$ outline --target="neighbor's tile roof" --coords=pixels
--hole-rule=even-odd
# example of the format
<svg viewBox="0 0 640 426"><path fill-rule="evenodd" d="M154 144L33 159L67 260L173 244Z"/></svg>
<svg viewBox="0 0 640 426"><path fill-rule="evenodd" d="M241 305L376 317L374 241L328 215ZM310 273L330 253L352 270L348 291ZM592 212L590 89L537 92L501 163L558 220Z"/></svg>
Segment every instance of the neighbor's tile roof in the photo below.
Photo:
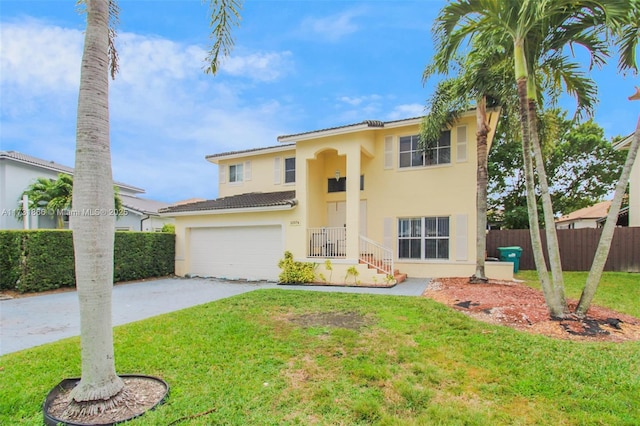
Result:
<svg viewBox="0 0 640 426"><path fill-rule="evenodd" d="M148 215L152 214L157 215L159 210L168 207L172 204L153 200L152 200L124 194L119 194L122 204L126 208Z"/></svg>
<svg viewBox="0 0 640 426"><path fill-rule="evenodd" d="M295 191L283 191L279 192L259 193L259 192L243 194L215 199L185 204L171 206L159 210L160 213L168 213L191 212L215 210L268 207L275 206L294 206L298 203L295 197Z"/></svg>
<svg viewBox="0 0 640 426"><path fill-rule="evenodd" d="M61 173L73 175L74 171L72 167L67 166L51 161L42 159L15 151L0 151L0 159L4 159L11 160L39 167ZM114 181L114 184L120 187L125 188L133 192L144 193L144 189L120 182Z"/></svg>
<svg viewBox="0 0 640 426"><path fill-rule="evenodd" d="M611 204L611 200L597 203L594 205L581 209L577 210L573 212L563 216L556 220L556 223L560 223L574 220L585 219L598 219L607 216L608 211Z"/></svg>
<svg viewBox="0 0 640 426"><path fill-rule="evenodd" d="M51 161L45 160L15 151L0 151L0 158L12 159L21 162L30 164L49 169L55 171L64 173L73 174L73 168Z"/></svg>

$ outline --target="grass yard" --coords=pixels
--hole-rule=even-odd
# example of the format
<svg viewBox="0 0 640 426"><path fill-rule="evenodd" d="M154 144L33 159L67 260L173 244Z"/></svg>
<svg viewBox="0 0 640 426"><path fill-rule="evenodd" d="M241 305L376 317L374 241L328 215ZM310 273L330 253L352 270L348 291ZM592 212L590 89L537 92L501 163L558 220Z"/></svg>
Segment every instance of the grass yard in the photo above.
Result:
<svg viewBox="0 0 640 426"><path fill-rule="evenodd" d="M605 272L603 274L592 304L603 306L612 309L640 318L640 273L612 272ZM564 275L566 293L568 298L579 300L589 272L565 272ZM524 280L526 284L534 288L540 289L540 285L536 271L528 271L520 271L515 277L518 279Z"/></svg>
<svg viewBox="0 0 640 426"><path fill-rule="evenodd" d="M164 405L127 424L134 425L368 425L640 425L640 342L614 344L561 341L478 322L431 300L420 298L274 290L257 291L115 328L117 371L162 376L171 386L170 398ZM63 378L79 376L79 338L75 338L4 356L0 361L0 425L42 425L41 405L47 392ZM343 318L349 312L359 329L329 326L330 319ZM214 408L214 412L196 417Z"/></svg>

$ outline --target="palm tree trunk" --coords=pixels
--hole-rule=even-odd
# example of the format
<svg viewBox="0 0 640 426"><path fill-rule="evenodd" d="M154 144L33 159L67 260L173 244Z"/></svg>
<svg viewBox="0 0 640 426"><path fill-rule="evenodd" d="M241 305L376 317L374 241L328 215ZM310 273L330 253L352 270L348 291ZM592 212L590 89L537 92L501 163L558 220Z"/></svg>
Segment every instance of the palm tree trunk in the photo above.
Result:
<svg viewBox="0 0 640 426"><path fill-rule="evenodd" d="M545 167L538 132L537 124L536 101L530 96L528 96L528 117L530 134L533 151L536 164L536 170L540 187L544 219L547 244L547 248L552 278L552 285L558 302L562 307L564 316L569 313L565 295L564 282L555 221ZM535 92L535 87L528 89L530 95L533 89Z"/></svg>
<svg viewBox="0 0 640 426"><path fill-rule="evenodd" d="M470 279L470 283L481 283L489 281L485 274L486 235L487 217L487 192L488 170L487 137L489 130L486 115L486 97L482 96L477 102L476 111L477 133L477 194L476 203L477 207L476 250L476 269L474 274Z"/></svg>
<svg viewBox="0 0 640 426"><path fill-rule="evenodd" d="M616 186L614 198L610 207L591 268L584 288L576 310L576 315L581 317L585 316L590 306L597 289L608 256L614 233L622 201L629 179L631 171L636 160L638 151L640 147L640 116L637 125L621 175Z"/></svg>
<svg viewBox="0 0 640 426"><path fill-rule="evenodd" d="M115 404L124 386L123 381L116 375L113 345L111 302L113 279L114 216L107 214L113 207L113 185L111 167L109 133L108 87L109 63L108 51L109 37L109 0L88 0L86 4L87 10L87 25L81 67L81 77L78 107L75 172L72 204L76 214L71 215L74 245L77 288L79 300L82 350L82 378L71 394L71 398L86 411L93 412Z"/></svg>
<svg viewBox="0 0 640 426"><path fill-rule="evenodd" d="M550 282L547 267L544 256L538 220L533 163L531 155L529 122L528 115L527 77L517 79L517 87L519 99L519 108L522 136L522 145L526 193L530 234L533 256L544 297L552 318L561 318L564 314L564 310L559 302Z"/></svg>

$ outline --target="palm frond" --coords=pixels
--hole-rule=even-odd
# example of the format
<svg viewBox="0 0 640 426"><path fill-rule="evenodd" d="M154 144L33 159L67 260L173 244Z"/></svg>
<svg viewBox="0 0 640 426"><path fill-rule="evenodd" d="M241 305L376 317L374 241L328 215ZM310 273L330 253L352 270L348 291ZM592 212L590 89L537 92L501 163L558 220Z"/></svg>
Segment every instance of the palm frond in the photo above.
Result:
<svg viewBox="0 0 640 426"><path fill-rule="evenodd" d="M212 48L208 51L207 61L208 65L205 71L208 73L216 74L219 68L221 55L224 57L229 56L234 45L234 40L232 36L232 27L239 27L241 18L239 12L242 7L242 0L210 0L210 8L211 16L210 27L212 30L210 37L214 42Z"/></svg>

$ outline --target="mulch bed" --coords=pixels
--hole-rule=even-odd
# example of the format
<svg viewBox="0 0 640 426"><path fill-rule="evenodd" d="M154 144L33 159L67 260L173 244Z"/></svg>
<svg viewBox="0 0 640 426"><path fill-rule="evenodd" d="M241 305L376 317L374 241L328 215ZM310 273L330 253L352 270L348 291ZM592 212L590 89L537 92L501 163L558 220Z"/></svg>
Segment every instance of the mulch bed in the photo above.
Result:
<svg viewBox="0 0 640 426"><path fill-rule="evenodd" d="M572 318L560 321L551 319L542 292L518 282L492 280L485 284L469 284L469 278L439 278L431 281L423 295L434 300L447 305L476 319L486 322L511 327L519 330L561 339L580 341L595 341L612 342L635 341L640 340L640 319L603 307L592 305L584 319ZM574 309L578 301L574 300L568 300L570 309Z"/></svg>

